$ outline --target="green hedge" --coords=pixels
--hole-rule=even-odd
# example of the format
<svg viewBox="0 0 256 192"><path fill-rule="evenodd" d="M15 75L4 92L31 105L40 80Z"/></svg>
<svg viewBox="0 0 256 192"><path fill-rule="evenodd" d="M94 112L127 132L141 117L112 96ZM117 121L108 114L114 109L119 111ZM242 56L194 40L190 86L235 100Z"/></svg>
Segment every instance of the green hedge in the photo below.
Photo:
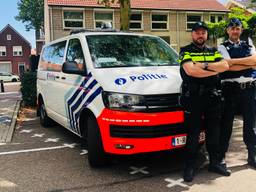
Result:
<svg viewBox="0 0 256 192"><path fill-rule="evenodd" d="M36 87L37 73L35 72L31 72L31 71L29 72L25 72L22 78L21 79L21 91L22 95L23 103L25 106L36 106L36 97L37 91Z"/></svg>

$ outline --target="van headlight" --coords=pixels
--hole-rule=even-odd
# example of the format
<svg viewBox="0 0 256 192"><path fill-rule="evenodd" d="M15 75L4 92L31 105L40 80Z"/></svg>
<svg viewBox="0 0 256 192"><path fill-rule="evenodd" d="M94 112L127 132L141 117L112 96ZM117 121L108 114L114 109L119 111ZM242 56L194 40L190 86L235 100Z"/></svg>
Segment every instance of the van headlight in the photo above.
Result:
<svg viewBox="0 0 256 192"><path fill-rule="evenodd" d="M147 108L145 104L145 100L144 96L140 95L130 94L126 94L110 92L102 92L103 101L106 107L110 109L120 110L129 111L137 111L144 110Z"/></svg>

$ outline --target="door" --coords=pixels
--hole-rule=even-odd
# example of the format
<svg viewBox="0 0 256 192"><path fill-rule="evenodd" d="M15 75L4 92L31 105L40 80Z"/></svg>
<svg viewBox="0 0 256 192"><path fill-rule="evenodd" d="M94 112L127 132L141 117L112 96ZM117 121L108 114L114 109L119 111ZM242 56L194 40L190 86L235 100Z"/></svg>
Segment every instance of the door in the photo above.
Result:
<svg viewBox="0 0 256 192"><path fill-rule="evenodd" d="M63 61L64 63L64 56L66 44L66 41L62 41L51 45L45 48L43 58L44 58L47 65L45 72L44 71L47 80L45 85L41 87L43 90L46 107L47 112L49 116L59 123L62 123L61 118L59 114L62 109L63 98L62 93L59 92L60 81L60 77Z"/></svg>
<svg viewBox="0 0 256 192"><path fill-rule="evenodd" d="M18 67L19 72L19 76L20 74L21 78L24 74L25 70L25 63L19 63L18 65L19 69Z"/></svg>
<svg viewBox="0 0 256 192"><path fill-rule="evenodd" d="M63 101L60 112L61 116L65 117L65 122L67 126L68 127L73 131L79 134L80 134L80 132L78 128L78 122L76 114L81 108L82 93L83 93L80 86L83 82L85 78L84 76L76 74L68 74L62 73L60 80L61 84L60 86L56 87L56 91L58 91L63 96L62 101ZM76 39L70 39L68 43L66 58L67 63L68 62L72 62L74 66L71 67L74 68L78 70L79 71L84 71L85 69L85 60L82 47L79 38L74 38Z"/></svg>

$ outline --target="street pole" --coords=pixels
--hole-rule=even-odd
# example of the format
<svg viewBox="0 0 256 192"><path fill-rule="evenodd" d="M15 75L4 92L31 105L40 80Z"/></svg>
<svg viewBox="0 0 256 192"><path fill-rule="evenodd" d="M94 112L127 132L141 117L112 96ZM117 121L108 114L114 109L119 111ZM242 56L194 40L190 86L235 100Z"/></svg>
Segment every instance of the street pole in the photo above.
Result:
<svg viewBox="0 0 256 192"><path fill-rule="evenodd" d="M3 80L0 80L1 88L1 92L4 92L4 85Z"/></svg>

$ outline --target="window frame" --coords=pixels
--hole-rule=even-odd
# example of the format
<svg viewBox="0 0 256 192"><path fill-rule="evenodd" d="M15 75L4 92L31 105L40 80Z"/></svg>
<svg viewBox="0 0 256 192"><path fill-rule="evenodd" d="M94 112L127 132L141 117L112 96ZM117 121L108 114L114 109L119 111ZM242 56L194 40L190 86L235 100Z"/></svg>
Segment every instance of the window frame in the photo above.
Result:
<svg viewBox="0 0 256 192"><path fill-rule="evenodd" d="M187 12L186 15L186 31L192 31L192 28L188 28L188 24L193 24L200 21L204 21L202 20L204 19L203 12ZM188 21L188 16L200 16L200 20L198 21Z"/></svg>
<svg viewBox="0 0 256 192"><path fill-rule="evenodd" d="M143 16L143 11L133 11L132 10L131 15L134 14L141 14L141 20L131 20L130 18L130 24L133 23L140 23L141 27L142 28L130 28L130 25L129 28L131 30L136 30L134 31L139 30L144 30L144 26L143 25L144 21ZM131 19L131 16L130 17Z"/></svg>
<svg viewBox="0 0 256 192"><path fill-rule="evenodd" d="M18 57L23 56L23 50L22 46L14 46L12 47L13 51L13 55L14 57ZM18 47L21 48L21 51L14 51L14 47ZM16 53L18 54L15 54Z"/></svg>
<svg viewBox="0 0 256 192"><path fill-rule="evenodd" d="M215 22L213 23L216 23L216 21L219 22L221 21L218 21L218 17L221 16L223 21L225 19L225 15L221 13L210 13L209 16L209 22L211 22L211 17L214 16Z"/></svg>
<svg viewBox="0 0 256 192"><path fill-rule="evenodd" d="M114 10L112 9L94 9L93 12L93 17L94 29L101 29L96 27L96 22L108 22L112 22L112 27L114 30L115 26L115 19ZM109 20L96 20L96 13L111 13L112 15L112 19L111 21Z"/></svg>
<svg viewBox="0 0 256 192"><path fill-rule="evenodd" d="M8 34L6 35L7 41L11 41L12 39L12 35L10 34Z"/></svg>
<svg viewBox="0 0 256 192"><path fill-rule="evenodd" d="M7 56L6 46L0 46L0 47L4 47L2 48L6 50L5 51L1 51L0 49L0 56L3 57ZM4 55L1 53L6 53Z"/></svg>
<svg viewBox="0 0 256 192"><path fill-rule="evenodd" d="M165 11L152 11L150 15L151 27L151 31L164 31L169 30L169 19L170 15L169 17L169 12ZM153 21L152 17L154 16L152 15L167 15L167 21ZM153 23L166 23L166 27L165 29L161 28L162 29L153 28Z"/></svg>
<svg viewBox="0 0 256 192"><path fill-rule="evenodd" d="M62 11L63 29L81 29L85 27L85 13L84 9L63 9ZM81 19L65 19L64 14L65 16L64 12L82 12L83 16L83 18ZM66 27L65 25L65 21L77 21L82 22L82 27Z"/></svg>

